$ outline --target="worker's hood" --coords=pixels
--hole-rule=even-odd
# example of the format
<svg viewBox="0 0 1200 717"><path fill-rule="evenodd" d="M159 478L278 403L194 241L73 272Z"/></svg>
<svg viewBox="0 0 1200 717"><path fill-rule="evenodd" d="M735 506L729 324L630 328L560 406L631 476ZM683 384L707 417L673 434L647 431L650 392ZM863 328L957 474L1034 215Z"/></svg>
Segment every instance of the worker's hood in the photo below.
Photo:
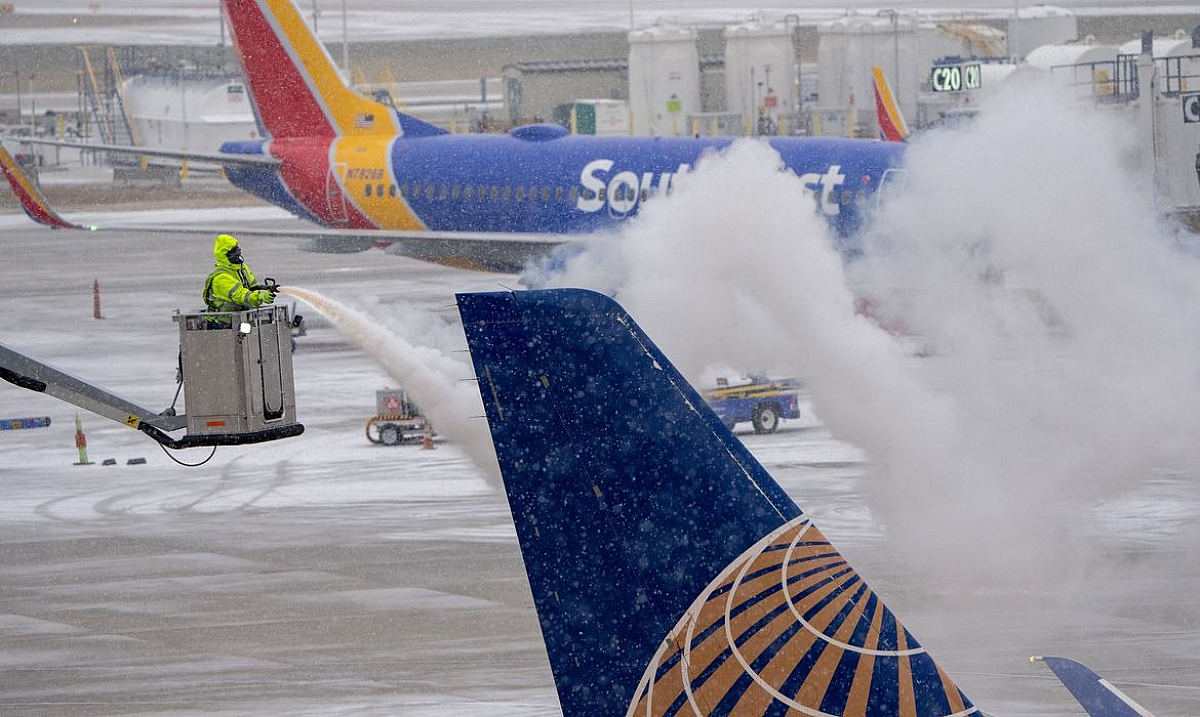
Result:
<svg viewBox="0 0 1200 717"><path fill-rule="evenodd" d="M213 250L216 266L224 268L233 268L241 265L230 262L226 255L229 250L238 245L238 240L233 236L226 234L221 234L216 239Z"/></svg>

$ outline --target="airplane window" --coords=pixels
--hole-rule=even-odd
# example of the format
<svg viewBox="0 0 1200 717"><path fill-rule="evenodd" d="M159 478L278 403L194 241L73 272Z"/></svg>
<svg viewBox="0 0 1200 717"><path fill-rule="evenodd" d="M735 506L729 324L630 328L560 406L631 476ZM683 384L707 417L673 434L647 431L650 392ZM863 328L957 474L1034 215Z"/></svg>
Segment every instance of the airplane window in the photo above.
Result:
<svg viewBox="0 0 1200 717"><path fill-rule="evenodd" d="M472 199L474 196L474 187L471 185L466 185L463 190L463 197L466 199Z"/></svg>
<svg viewBox="0 0 1200 717"><path fill-rule="evenodd" d="M607 191L605 187L599 189L597 194L597 198L603 201L605 200L607 195Z"/></svg>
<svg viewBox="0 0 1200 717"><path fill-rule="evenodd" d="M515 197L515 201L520 202L524 201L525 195L525 187L520 185L516 187Z"/></svg>
<svg viewBox="0 0 1200 717"><path fill-rule="evenodd" d="M563 200L565 192L563 186L556 186L555 189L555 200L560 202Z"/></svg>
<svg viewBox="0 0 1200 717"><path fill-rule="evenodd" d="M648 197L649 192L647 188L643 187L640 192L640 200L644 202Z"/></svg>
<svg viewBox="0 0 1200 717"><path fill-rule="evenodd" d="M416 198L420 198L421 192L421 185L415 181L412 186L412 197L416 199Z"/></svg>
<svg viewBox="0 0 1200 717"><path fill-rule="evenodd" d="M578 187L573 185L569 190L568 196L568 200L571 204L575 204L578 198L579 194ZM586 193L589 190L585 190ZM590 196L585 198L591 198Z"/></svg>
<svg viewBox="0 0 1200 717"><path fill-rule="evenodd" d="M505 185L502 190L502 201L509 201L512 191L512 187Z"/></svg>
<svg viewBox="0 0 1200 717"><path fill-rule="evenodd" d="M446 200L448 193L448 188L446 184L440 185L438 197L441 200Z"/></svg>
<svg viewBox="0 0 1200 717"><path fill-rule="evenodd" d="M486 197L487 189L486 185L479 185L477 192L477 196L480 201L483 201Z"/></svg>
<svg viewBox="0 0 1200 717"><path fill-rule="evenodd" d="M551 196L551 189L547 186L543 186L541 190L541 199L543 203L549 203Z"/></svg>
<svg viewBox="0 0 1200 717"><path fill-rule="evenodd" d="M405 184L400 184L399 187L399 192L401 197L407 197L408 193L408 186Z"/></svg>
<svg viewBox="0 0 1200 717"><path fill-rule="evenodd" d="M384 196L384 185L381 183L376 185L376 190L377 196L382 197Z"/></svg>
<svg viewBox="0 0 1200 717"><path fill-rule="evenodd" d="M426 200L432 200L434 196L434 188L432 184L426 184L425 187L425 192L424 192Z"/></svg>
<svg viewBox="0 0 1200 717"><path fill-rule="evenodd" d="M460 195L460 185L454 184L451 188L451 199L455 200L459 199Z"/></svg>
<svg viewBox="0 0 1200 717"><path fill-rule="evenodd" d="M397 188L395 184L391 184L388 188L388 197L396 197Z"/></svg>
<svg viewBox="0 0 1200 717"><path fill-rule="evenodd" d="M366 184L365 187L365 195L366 197L370 197L372 193L372 188L370 184Z"/></svg>
<svg viewBox="0 0 1200 717"><path fill-rule="evenodd" d="M493 201L497 201L499 197L499 187L496 185L491 185L489 194L489 198Z"/></svg>
<svg viewBox="0 0 1200 717"><path fill-rule="evenodd" d="M848 205L852 202L854 195L854 191L850 189L844 189L841 193L841 204L844 206Z"/></svg>
<svg viewBox="0 0 1200 717"><path fill-rule="evenodd" d="M528 195L531 201L536 200L538 195L538 189L536 185L530 185L528 188Z"/></svg>
<svg viewBox="0 0 1200 717"><path fill-rule="evenodd" d="M591 200L595 198L595 193L590 189L585 189L582 193L582 197L586 200ZM571 192L574 193L574 187Z"/></svg>

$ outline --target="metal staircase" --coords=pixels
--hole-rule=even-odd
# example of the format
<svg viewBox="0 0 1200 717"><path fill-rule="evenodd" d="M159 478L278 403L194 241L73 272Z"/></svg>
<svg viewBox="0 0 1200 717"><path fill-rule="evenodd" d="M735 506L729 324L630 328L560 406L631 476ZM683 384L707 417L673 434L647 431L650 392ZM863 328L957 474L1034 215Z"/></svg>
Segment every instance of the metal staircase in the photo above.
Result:
<svg viewBox="0 0 1200 717"><path fill-rule="evenodd" d="M137 146L141 144L139 133L130 115L123 91L123 77L114 49L110 46L78 45L80 68L78 75L79 91L104 144ZM137 157L109 155L109 163L137 163Z"/></svg>

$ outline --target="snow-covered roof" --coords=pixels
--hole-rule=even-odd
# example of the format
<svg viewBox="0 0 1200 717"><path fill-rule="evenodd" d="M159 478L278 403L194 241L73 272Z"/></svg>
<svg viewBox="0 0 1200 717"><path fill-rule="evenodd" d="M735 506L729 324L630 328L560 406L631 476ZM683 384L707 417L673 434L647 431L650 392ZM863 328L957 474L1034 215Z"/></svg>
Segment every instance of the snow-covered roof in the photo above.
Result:
<svg viewBox="0 0 1200 717"><path fill-rule="evenodd" d="M1063 17L1074 16L1075 14L1072 10L1058 6L1046 5L1035 5L1027 7L1019 8L1017 14L1020 19L1036 19L1056 17Z"/></svg>
<svg viewBox="0 0 1200 717"><path fill-rule="evenodd" d="M689 41L694 42L698 34L695 28L676 25L657 25L641 29L630 31L628 35L629 42Z"/></svg>
<svg viewBox="0 0 1200 717"><path fill-rule="evenodd" d="M787 35L789 32L788 26L783 23L750 22L727 26L724 31L725 37L738 36L761 36L774 37L782 35Z"/></svg>
<svg viewBox="0 0 1200 717"><path fill-rule="evenodd" d="M1036 48L1027 55L1026 60L1027 64L1045 69L1059 66L1098 62L1115 61L1119 51L1115 46L1079 43L1072 44L1046 45Z"/></svg>

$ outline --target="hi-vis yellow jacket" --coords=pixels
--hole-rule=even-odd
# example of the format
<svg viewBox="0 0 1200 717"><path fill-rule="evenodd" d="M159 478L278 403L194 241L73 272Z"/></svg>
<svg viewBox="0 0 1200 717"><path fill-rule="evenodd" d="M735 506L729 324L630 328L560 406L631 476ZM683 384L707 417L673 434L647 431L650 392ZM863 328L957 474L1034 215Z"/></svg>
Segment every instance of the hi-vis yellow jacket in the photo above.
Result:
<svg viewBox="0 0 1200 717"><path fill-rule="evenodd" d="M239 243L237 239L227 234L217 236L213 250L216 266L206 279L202 297L208 310L217 312L242 311L248 308L255 308L270 302L264 299L270 293L251 289L255 284L255 277L244 263L240 264L232 264L225 254Z"/></svg>

